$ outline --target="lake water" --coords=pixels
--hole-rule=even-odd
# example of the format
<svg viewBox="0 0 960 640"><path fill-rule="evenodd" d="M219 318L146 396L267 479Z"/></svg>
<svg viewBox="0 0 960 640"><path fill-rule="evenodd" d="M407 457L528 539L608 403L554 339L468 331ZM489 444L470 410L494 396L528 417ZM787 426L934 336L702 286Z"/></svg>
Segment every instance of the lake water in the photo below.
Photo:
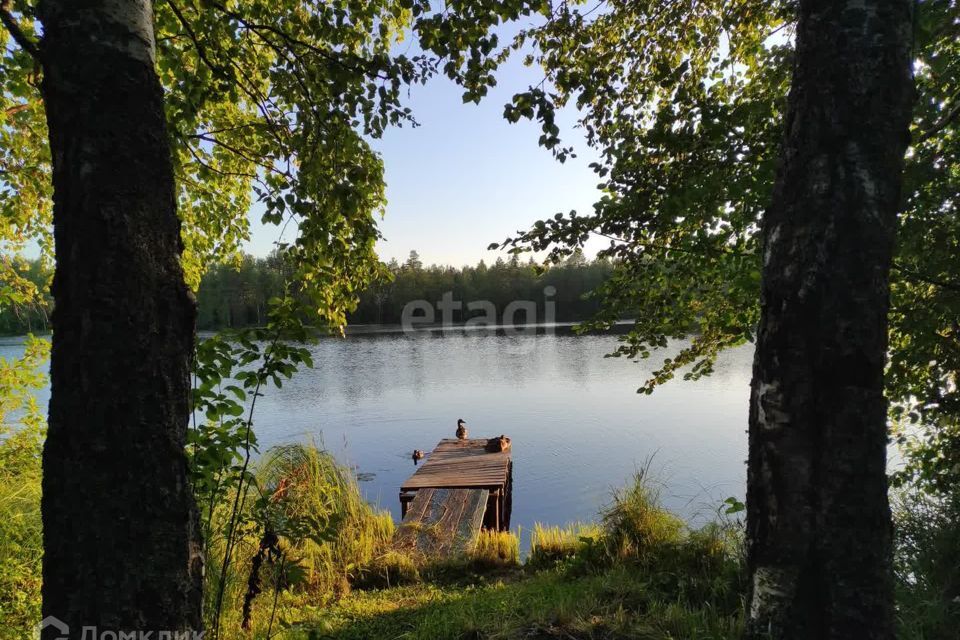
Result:
<svg viewBox="0 0 960 640"><path fill-rule="evenodd" d="M427 332L410 335L385 333L324 340L311 347L316 368L302 371L280 389L270 388L258 404L254 422L262 448L278 443L316 439L359 472L366 497L399 517L398 487L415 470L410 456L414 449L430 450L442 437L453 437L458 417L468 422L471 438L505 434L513 438L514 486L512 525L528 531L535 521L557 524L594 518L611 494L650 458L664 504L693 522L711 517L719 503L728 496L744 497L745 486L746 435L752 344L723 353L713 375L696 382L673 381L649 396L634 393L660 358L637 363L621 358L604 358L617 344L615 336L534 335L498 335L494 332ZM0 340L0 357L14 357L23 351L19 339Z"/></svg>

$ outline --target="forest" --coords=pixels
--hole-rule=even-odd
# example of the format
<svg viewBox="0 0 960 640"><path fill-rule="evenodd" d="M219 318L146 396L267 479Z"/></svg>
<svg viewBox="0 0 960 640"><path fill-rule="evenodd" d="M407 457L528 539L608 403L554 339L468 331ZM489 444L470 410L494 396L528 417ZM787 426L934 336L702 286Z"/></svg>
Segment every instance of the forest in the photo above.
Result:
<svg viewBox="0 0 960 640"><path fill-rule="evenodd" d="M3 340L0 364L0 639L316 638L770 640L954 640L960 624L960 167L960 8L955 0L460 0L443 3L420 0L1 0L0 13L0 332L37 335ZM489 246L511 258L471 267L424 266L415 251L401 264L380 259L389 172L380 142L438 115L413 108L412 91L433 82L453 89L465 105L495 104L506 126L560 165L589 148L594 203L511 226L519 230ZM631 442L635 470L583 521L534 522L526 545L517 531L484 525L501 488L465 488L480 519L442 556L400 544L411 532L428 543L436 531L367 502L359 470L309 435L319 415L336 424L353 420L369 388L376 405L352 436L370 449L394 446L376 470L424 458L409 437L435 408L509 409L505 420L545 450L517 448L517 459L550 471L517 486L517 506L538 507L529 490L587 467L606 468ZM605 354L586 350L588 336L553 339L483 336L455 348L442 336L313 341L319 329L340 337L348 324L394 324L412 298L435 304L448 292L463 300L557 299L558 317L600 333L627 319ZM746 462L743 486L690 519L670 509L645 447L672 431L639 433L651 403L666 395L675 414L703 429L672 455L703 468ZM731 378L724 357L750 350L747 377L724 395L744 408L729 434L745 434L738 446L687 456L719 423L701 393L708 381ZM270 257L245 256L252 210L283 239ZM505 359L508 376L465 369L479 354ZM477 443L478 456L509 454L507 435ZM551 364L573 376L569 387L531 376ZM268 407L280 412L283 431L266 432ZM602 361L636 366L600 379ZM571 347L561 364L536 349ZM592 459L557 462L564 449ZM572 506L575 491L549 496ZM516 403L526 384L537 395Z"/></svg>
<svg viewBox="0 0 960 640"><path fill-rule="evenodd" d="M599 310L599 303L584 297L609 277L613 267L609 261L588 261L580 255L570 257L563 264L540 270L534 261L521 262L517 256L508 261L498 259L488 267L482 260L476 267L423 266L415 250L402 265L393 260L386 264L388 275L359 294L357 308L347 314L348 324L373 324L400 325L404 306L410 301L425 300L435 303L448 291L454 300L464 302L490 300L499 311L515 300L544 300L544 287L554 286L557 292L550 297L556 304L555 320L560 322L585 321ZM282 268L275 259L255 259L245 255L239 268L232 265L216 266L203 276L198 292L198 328L204 330L249 326L256 326L265 320L268 300L283 293ZM453 322L464 322L469 316L458 311L453 313ZM519 322L529 321L521 316Z"/></svg>
<svg viewBox="0 0 960 640"><path fill-rule="evenodd" d="M559 265L542 268L531 260L522 263L515 254L508 262L499 258L489 267L482 261L474 267L423 266L415 250L402 265L393 259L385 265L388 274L359 293L357 307L347 314L348 325L361 324L400 325L404 305L413 300L439 301L445 292L452 292L453 299L463 302L486 300L501 310L515 300L544 300L544 288L553 286L557 292L549 297L555 304L554 320L558 322L586 321L599 311L600 303L587 295L609 277L614 267L610 261L588 261L580 254L572 256ZM207 331L261 326L265 323L270 300L284 295L288 275L284 271L283 260L275 255L264 258L243 255L230 262L214 265L202 276L197 293L197 329ZM49 317L52 310L52 297L40 296L26 305L9 305L0 310L0 335L44 334L49 330ZM50 275L38 260L24 261L20 273L38 288L44 287ZM462 322L470 317L457 310L453 315L453 322ZM519 322L528 322L521 314Z"/></svg>

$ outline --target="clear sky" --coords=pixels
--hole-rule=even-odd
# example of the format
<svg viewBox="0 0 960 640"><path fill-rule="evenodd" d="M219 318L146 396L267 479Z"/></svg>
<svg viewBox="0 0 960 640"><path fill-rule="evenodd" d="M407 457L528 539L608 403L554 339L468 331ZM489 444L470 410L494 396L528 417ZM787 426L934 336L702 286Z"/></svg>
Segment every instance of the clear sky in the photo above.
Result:
<svg viewBox="0 0 960 640"><path fill-rule="evenodd" d="M382 259L403 261L411 250L417 250L425 264L448 264L457 266L495 260L498 254L486 250L489 243L501 240L541 218L572 209L588 213L599 196L596 186L599 180L588 166L596 157L585 145L581 131L573 129L576 114L571 110L558 117L563 145L574 145L578 156L561 165L548 151L538 146L540 130L536 122L509 123L502 117L503 107L513 95L542 80L537 69L525 68L515 56L497 75L498 84L480 105L462 103L461 90L449 80L438 77L425 86L412 86L407 103L422 126L391 129L372 145L382 154L386 173L388 205L381 226L385 239L378 247ZM258 256L269 252L278 235L277 227L260 225L258 211L251 212L252 236L246 250Z"/></svg>

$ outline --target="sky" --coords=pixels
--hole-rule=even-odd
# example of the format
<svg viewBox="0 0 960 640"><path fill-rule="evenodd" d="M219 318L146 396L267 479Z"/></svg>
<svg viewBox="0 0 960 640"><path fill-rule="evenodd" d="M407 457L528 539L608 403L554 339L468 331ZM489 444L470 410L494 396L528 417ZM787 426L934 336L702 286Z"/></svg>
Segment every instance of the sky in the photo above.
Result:
<svg viewBox="0 0 960 640"><path fill-rule="evenodd" d="M599 196L598 179L588 165L597 157L586 145L581 131L573 128L577 113L570 108L557 116L563 146L573 145L578 156L561 163L538 144L539 124L525 121L510 125L503 117L503 107L514 94L543 79L538 69L525 68L516 56L497 74L498 84L479 105L462 103L461 90L446 78L436 78L427 84L414 86L406 103L422 126L390 129L371 145L384 157L388 204L381 228L385 239L377 246L381 259L404 261L411 250L417 250L424 264L473 265L482 259L490 263L503 253L487 251L489 243L500 241L544 217L573 209L588 213ZM265 256L278 238L278 228L260 224L258 210L251 211L252 236L245 249L254 255ZM587 247L588 256L605 243Z"/></svg>

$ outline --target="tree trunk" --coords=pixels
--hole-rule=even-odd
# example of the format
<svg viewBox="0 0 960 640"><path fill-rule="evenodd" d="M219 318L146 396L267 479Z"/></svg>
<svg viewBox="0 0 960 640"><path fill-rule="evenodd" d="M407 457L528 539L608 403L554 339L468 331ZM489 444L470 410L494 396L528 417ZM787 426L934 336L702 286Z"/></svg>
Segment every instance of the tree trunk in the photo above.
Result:
<svg viewBox="0 0 960 640"><path fill-rule="evenodd" d="M115 631L199 631L201 561L197 522L184 454L195 309L178 260L181 250L171 158L161 90L154 68L153 10L149 0L41 0L43 84L53 166L56 269L52 290L54 299L49 428L43 459L43 616L55 616L70 626L70 638L81 638L84 626ZM48 627L44 639L60 636Z"/></svg>
<svg viewBox="0 0 960 640"><path fill-rule="evenodd" d="M891 525L886 476L886 403L882 389L887 341L888 280L901 188L901 176L913 95L910 49L912 36L912 0L800 0L792 90L788 102L786 137L772 203L764 221L762 313L754 365L750 412L748 487L748 560L751 577L747 631L748 638L803 639L886 639L894 637L891 556Z"/></svg>

